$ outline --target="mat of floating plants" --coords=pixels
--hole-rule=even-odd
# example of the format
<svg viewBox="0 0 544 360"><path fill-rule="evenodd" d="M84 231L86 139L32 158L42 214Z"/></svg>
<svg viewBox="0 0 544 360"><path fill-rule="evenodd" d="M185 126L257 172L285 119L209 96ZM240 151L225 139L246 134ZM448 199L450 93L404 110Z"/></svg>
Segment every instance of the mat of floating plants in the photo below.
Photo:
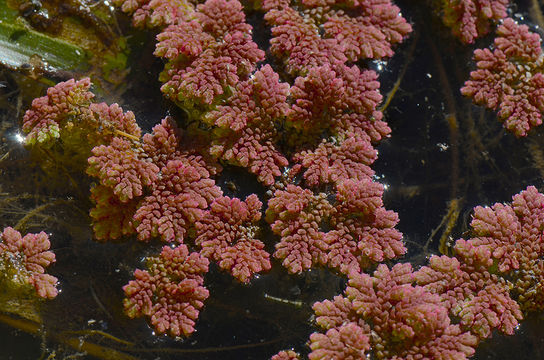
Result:
<svg viewBox="0 0 544 360"><path fill-rule="evenodd" d="M378 360L447 359L544 359L544 129L541 125L544 108L544 7L536 1L480 0L254 0L8 0L0 6L0 331L4 359L374 359Z"/></svg>

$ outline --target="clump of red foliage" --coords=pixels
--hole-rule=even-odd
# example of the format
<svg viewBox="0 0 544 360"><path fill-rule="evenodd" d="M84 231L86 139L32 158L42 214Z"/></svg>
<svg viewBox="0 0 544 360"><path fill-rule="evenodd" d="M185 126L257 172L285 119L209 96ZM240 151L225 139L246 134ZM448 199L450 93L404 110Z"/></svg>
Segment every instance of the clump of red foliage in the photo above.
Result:
<svg viewBox="0 0 544 360"><path fill-rule="evenodd" d="M428 265L414 272L409 264L379 265L372 276L362 272L381 262L395 259L407 252L397 225L397 214L383 208L383 186L374 180L371 166L377 156L374 146L391 132L377 107L381 100L376 73L351 64L360 59L392 56L392 47L412 30L390 1L342 4L318 1L265 1L259 4L272 28L271 53L279 64L277 72L269 64L258 66L266 54L253 42L241 3L236 0L210 0L196 6L186 1L116 1L125 12L132 13L135 25L159 27L155 54L167 61L161 76L163 94L185 109L189 120L182 130L172 118L166 118L142 138L131 112L124 113L117 105L93 104L88 80L58 84L24 116L29 145L58 137L65 122L82 117L81 127L90 129L97 124L109 124L108 131L97 137L88 155L88 172L98 183L91 189L93 226L98 240L109 240L132 234L144 242L156 237L177 247L164 246L160 255L147 257L146 270L137 270L125 288L125 310L130 317L148 316L157 332L178 336L191 334L203 302L210 295L203 285L210 259L245 284L257 273L270 269L270 256L258 236L263 204L255 193L243 200L226 196L214 180L225 165L247 168L268 191L265 219L279 239L274 255L293 274L321 265L337 271L350 279L344 295L313 304L317 323L325 332L311 335L309 358L359 358L371 352L376 358L452 357L462 359L472 355L479 340L488 337L494 328L510 335L522 316L521 309L534 309L543 306L531 290L536 286L530 274L541 273L542 196L532 187L514 197L513 204L476 209L473 222L474 238L456 241L454 257L432 257ZM533 58L541 54L531 45L537 38L507 19L498 31L503 36L496 44L493 69L508 69L508 56ZM476 76L463 92L484 98L486 88ZM539 109L539 93L535 90L527 104ZM501 111L507 117L520 112L507 104ZM274 358L296 358L298 354L285 350ZM521 136L534 119L515 126ZM502 95L493 93L497 104ZM516 290L509 292L513 280Z"/></svg>
<svg viewBox="0 0 544 360"><path fill-rule="evenodd" d="M6 227L0 235L0 266L2 270L1 280L3 284L3 291L7 292L12 291L19 291L19 288L29 286L33 288L38 297L51 299L56 297L58 293L57 286L59 280L55 277L45 273L45 269L51 264L55 262L55 254L49 250L51 245L47 234L43 232L36 234L29 233L23 236L16 230L10 227Z"/></svg>
<svg viewBox="0 0 544 360"><path fill-rule="evenodd" d="M542 122L542 113L544 109L544 80L542 60L541 37L536 33L531 33L526 25L519 25L512 19L508 17L497 29L497 36L494 41L494 49L476 49L473 54L478 69L471 72L470 77L461 90L462 94L471 98L477 104L481 104L492 110L498 110L498 116L505 128L519 137L526 136L533 127L539 126Z"/></svg>

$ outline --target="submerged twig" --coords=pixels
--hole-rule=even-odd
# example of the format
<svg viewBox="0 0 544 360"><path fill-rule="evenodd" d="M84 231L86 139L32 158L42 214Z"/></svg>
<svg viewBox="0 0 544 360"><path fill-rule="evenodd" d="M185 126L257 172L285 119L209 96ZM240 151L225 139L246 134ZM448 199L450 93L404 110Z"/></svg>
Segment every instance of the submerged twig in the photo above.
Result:
<svg viewBox="0 0 544 360"><path fill-rule="evenodd" d="M70 224L58 219L54 218L54 217L41 214L41 212L50 207L63 204L72 205L70 201L65 200L61 199L56 200L40 205L26 213L26 215L18 221L14 227L15 230L19 231L23 231L25 227L29 220L33 217L41 216L51 220L53 220L63 225L68 227ZM85 216L87 215L77 207L73 206L76 210Z"/></svg>
<svg viewBox="0 0 544 360"><path fill-rule="evenodd" d="M137 358L131 355L126 354L120 351L93 343L90 342L80 337L70 336L69 332L55 333L50 330L45 333L45 337L49 338L69 346L79 351L83 351L89 355L102 359L109 360L137 360ZM0 313L0 321L12 327L34 335L42 334L41 324L32 321L14 318L5 314Z"/></svg>
<svg viewBox="0 0 544 360"><path fill-rule="evenodd" d="M544 29L544 16L538 0L531 0L529 15L532 21L533 22L537 24L541 29Z"/></svg>
<svg viewBox="0 0 544 360"><path fill-rule="evenodd" d="M445 99L447 113L445 119L447 122L450 135L451 161L451 199L458 197L459 177L459 126L457 118L457 108L454 97L451 90L451 86L444 65L434 42L430 39L428 39L435 62L438 70L439 80L442 85L441 87L442 93Z"/></svg>
<svg viewBox="0 0 544 360"><path fill-rule="evenodd" d="M394 84L392 89L388 93L385 99L379 109L380 111L385 112L387 108L390 104L394 96L399 89L402 81L409 65L410 65L413 59L413 55L419 38L419 32L415 32L415 34L411 44L405 58L406 59L404 65L399 74L397 79Z"/></svg>

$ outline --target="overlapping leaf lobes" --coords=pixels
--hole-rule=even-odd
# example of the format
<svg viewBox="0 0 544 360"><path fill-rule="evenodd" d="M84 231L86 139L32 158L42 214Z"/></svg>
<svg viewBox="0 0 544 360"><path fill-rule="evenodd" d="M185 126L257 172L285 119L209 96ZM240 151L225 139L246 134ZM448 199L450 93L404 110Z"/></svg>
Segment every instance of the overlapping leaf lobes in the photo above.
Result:
<svg viewBox="0 0 544 360"><path fill-rule="evenodd" d="M171 118L165 119L142 139L132 113L125 113L116 105L92 104L88 81L83 83L81 102L65 96L51 99L59 102L58 116L72 116L74 111L61 106L72 101L78 116L88 116L87 129L95 122L108 125L109 132L93 142L88 157L88 174L98 180L90 195L97 205L90 211L96 236L103 241L136 233L143 242L157 237L178 247L164 247L160 255L148 258L147 269L134 271L135 279L125 286L125 310L131 317L147 316L158 331L176 336L191 334L199 310L208 294L201 279L211 259L242 282L249 282L255 274L270 268L270 259L263 242L257 238L262 203L255 194L248 196L245 201L225 196L213 179L225 164L247 168L265 186L275 191L268 202L267 219L280 239L275 254L291 272L299 272L317 265L329 266L346 274L368 268L373 263L400 256L405 252L400 233L394 228L398 220L395 213L383 209L381 185L373 182L370 166L377 154L372 146L391 132L376 107L381 100L376 73L345 63L365 56L380 57L392 55L391 45L400 41L411 29L390 2L346 4L300 3L308 8L324 10L326 17L313 19L284 4L268 4L268 20L281 22L289 17L298 21L307 16L306 27L274 24L272 45L285 50L272 52L286 65L276 73L270 65L256 66L265 56L253 41L241 4L235 0L209 0L197 6L183 1L116 1L125 12L132 13L135 25L160 27L155 54L168 62L161 76L163 94L186 110L189 117L186 130L179 129ZM350 336L351 325L331 331L330 347L346 341L363 348L368 347L364 335ZM352 31L359 26L341 8L349 6L366 33L375 40L369 47ZM198 276L178 266L180 261L190 265L193 258ZM316 31L318 24L328 24L324 35ZM54 92L78 84L66 83L54 88ZM293 48L283 40L299 37ZM345 38L350 48L340 45L339 38ZM303 170L304 184L296 179ZM296 165L289 171L289 156ZM328 186L333 195L324 191ZM199 252L190 253L189 247Z"/></svg>

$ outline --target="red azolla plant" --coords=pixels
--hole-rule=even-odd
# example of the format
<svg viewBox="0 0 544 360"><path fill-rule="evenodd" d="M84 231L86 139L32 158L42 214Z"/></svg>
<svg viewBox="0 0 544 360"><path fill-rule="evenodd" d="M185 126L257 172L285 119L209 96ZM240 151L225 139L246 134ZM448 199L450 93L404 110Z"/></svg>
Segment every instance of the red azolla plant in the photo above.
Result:
<svg viewBox="0 0 544 360"><path fill-rule="evenodd" d="M321 223L329 217L332 207L326 198L326 194L323 193L316 195L310 190L289 184L284 190L276 190L273 196L269 201L266 213L266 220L271 224L271 228L274 233L281 236L280 242L276 244L276 249L274 256L282 261L282 265L292 273L299 273L310 268L315 264L323 264L327 261L324 234L320 229Z"/></svg>
<svg viewBox="0 0 544 360"><path fill-rule="evenodd" d="M88 77L77 81L73 79L59 83L47 90L47 95L33 100L31 109L25 112L23 119L23 130L27 133L25 141L29 145L37 145L50 148L61 135L65 147L90 147L86 151L97 145L108 143L115 135L119 135L134 139L139 139L141 131L132 112L124 112L122 108L116 104L109 106L104 103L96 103L92 102L95 95L90 91L91 83Z"/></svg>
<svg viewBox="0 0 544 360"><path fill-rule="evenodd" d="M473 43L476 38L488 34L493 24L507 16L507 12L508 0L442 0L440 6L443 13L442 17L444 24L452 30L452 33L464 43Z"/></svg>
<svg viewBox="0 0 544 360"><path fill-rule="evenodd" d="M304 16L291 7L287 1L263 1L263 9L266 10L265 19L268 24L272 26L271 52L277 57L283 60L286 72L293 75L306 73L307 69L325 64L334 63L343 63L347 61L343 48L336 39L324 39L320 36L318 28L314 23L308 22Z"/></svg>
<svg viewBox="0 0 544 360"><path fill-rule="evenodd" d="M144 151L151 160L155 164L161 168L167 165L170 160L178 160L182 161L187 165L194 167L203 178L208 178L221 172L223 167L210 156L205 156L207 152L207 143L197 134L188 134L179 128L173 118L168 116L162 120L159 124L153 127L152 132L144 135L142 139L142 146Z"/></svg>
<svg viewBox="0 0 544 360"><path fill-rule="evenodd" d="M216 186L214 180L202 177L196 168L179 160L171 160L161 170L161 180L153 184L151 194L145 197L134 215L134 219L137 224L136 228L139 240L148 240L153 237L159 237L163 240L169 242L175 241L179 243L183 243L187 229L203 217L205 211L214 199L222 195L220 188Z"/></svg>
<svg viewBox="0 0 544 360"><path fill-rule="evenodd" d="M310 187L316 187L322 184L336 183L342 179L354 179L361 180L370 178L374 175L374 171L370 167L377 157L377 153L366 134L360 133L344 140L340 143L330 142L324 140L314 149L303 150L295 154L292 159L295 164L291 170L292 174L298 173L303 169L305 169L303 176L305 184Z"/></svg>
<svg viewBox="0 0 544 360"><path fill-rule="evenodd" d="M482 257L488 258L489 265L495 265L499 273L505 274L517 270L527 262L538 259L544 254L544 243L542 237L544 229L544 196L538 192L535 187L531 186L513 197L511 204L503 204L497 203L490 207L483 207L479 206L475 208L471 225L474 236L465 243L461 243L454 248L458 253L466 255L468 246L473 247L475 252L482 253Z"/></svg>
<svg viewBox="0 0 544 360"><path fill-rule="evenodd" d="M20 233L11 227L6 227L0 235L0 266L2 270L1 278L6 292L11 288L31 285L34 289L38 297L50 299L56 297L58 293L57 286L58 282L57 278L46 273L45 270L49 265L55 262L55 254L50 250L50 242L47 235L43 232L36 234L29 233L23 237Z"/></svg>
<svg viewBox="0 0 544 360"><path fill-rule="evenodd" d="M113 193L118 197L121 202L125 202L139 196L143 195L143 186L149 186L158 179L159 168L144 156L140 156L143 152L134 149L130 141L122 138L115 137L108 146L104 145L98 146L92 149L93 156L88 159L89 165L87 169L87 173L100 179L102 185L113 189Z"/></svg>
<svg viewBox="0 0 544 360"><path fill-rule="evenodd" d="M210 164L196 151L189 150L185 147L182 133L171 118L165 118L161 124L154 127L152 134L146 134L143 139L143 149L153 162L160 165L160 178L148 187L150 194L142 199L134 215L134 219L139 240L148 240L152 237L159 237L168 242L175 241L180 243L184 241L185 234L203 216L205 211L214 200L222 195L221 189L215 185L215 181L209 177L220 170L216 165Z"/></svg>
<svg viewBox="0 0 544 360"><path fill-rule="evenodd" d="M138 140L141 136L141 130L136 121L134 113L131 111L125 111L116 103L109 105L103 102L101 103L96 103L92 102L89 106L90 111L92 112L94 117L100 119L100 127L110 131L113 135L122 136L134 140ZM111 140L111 136L103 141L108 139Z"/></svg>
<svg viewBox="0 0 544 360"><path fill-rule="evenodd" d="M417 283L432 293L440 295L444 305L452 315L460 319L459 325L464 329L469 330L480 338L485 338L490 336L493 329L497 328L507 334L512 334L518 322L522 317L518 304L510 297L507 284L495 275L490 273L482 266L473 261L473 258L459 260L445 256L432 256L428 266L421 268L415 275Z"/></svg>
<svg viewBox="0 0 544 360"><path fill-rule="evenodd" d="M336 202L332 215L329 221L331 230L326 233L325 240L327 247L327 265L337 269L346 274L354 270L358 271L368 268L371 264L393 259L402 256L407 252L402 240L402 234L395 227L398 222L398 216L394 211L386 210L383 206L383 186L367 178L363 180L345 180L337 185Z"/></svg>
<svg viewBox="0 0 544 360"><path fill-rule="evenodd" d="M134 199L123 203L114 193L112 188L102 185L94 185L90 191L90 197L95 206L90 210L90 216L92 220L92 224L94 235L97 240L104 241L118 239L135 233L135 227L133 217L138 205L138 199Z"/></svg>
<svg viewBox="0 0 544 360"><path fill-rule="evenodd" d="M288 165L288 161L278 149L276 143L280 137L278 126L289 111L287 101L289 85L279 82L279 77L268 64L257 71L246 81L237 84L233 95L227 99L226 104L217 106L215 110L208 112L203 119L208 123L217 126L213 131L214 137L209 151L211 155L230 164L248 168L265 185L270 186L275 182L275 178L280 176L282 168Z"/></svg>
<svg viewBox="0 0 544 360"><path fill-rule="evenodd" d="M514 294L523 310L536 310L544 308L541 298L543 290L541 286L542 272L542 259L544 255L544 195L537 191L536 187L530 186L527 189L512 197L512 204L496 204L491 207L476 207L471 225L474 237L465 241L458 240L455 246L455 252L464 258L470 257L476 254L487 261L486 265L490 270L514 284Z"/></svg>
<svg viewBox="0 0 544 360"><path fill-rule="evenodd" d="M461 89L462 94L472 98L476 104L482 104L491 110L498 110L499 120L503 122L505 128L519 137L526 136L530 129L542 123L542 112L544 108L544 79L542 61L541 39L538 34L530 32L527 26L516 24L513 19L508 18L498 27L493 50L487 49L476 49L473 54L478 69L471 72L470 78Z"/></svg>
<svg viewBox="0 0 544 360"><path fill-rule="evenodd" d="M101 182L91 189L91 197L95 202L95 206L91 211L95 236L101 240L114 239L134 233L142 240L158 237L165 241L181 243L187 240L187 232L191 229L196 229L194 246L201 249L202 255L217 261L220 267L230 272L242 282L249 282L254 274L270 268L269 256L262 242L254 238L261 213L261 203L254 194L244 201L222 197L221 190L210 177L220 171L221 167L210 158L199 154L199 146L191 146L200 140L187 139L171 118L166 118L141 140L139 127L127 120L134 120L132 113L124 113L117 105L85 104L79 105L92 115L104 120L116 119L120 130L115 134L123 137L106 137L101 141L109 144L94 146L87 173ZM125 305L127 314L132 317L143 315L151 315L151 323L159 333L166 332L176 336L189 334L208 293L202 285L202 276L198 279L187 279L177 270L172 270L185 248L170 254L170 248L164 248L160 258L151 259L150 271L136 271L135 280L125 287L127 298ZM232 230L231 237L220 241L214 236L228 228ZM207 272L208 259L205 267L201 268L200 274ZM196 300L189 297L194 291L198 295ZM158 293L148 294L149 289L155 289ZM180 281L174 286L172 276ZM186 272L192 266L188 261ZM150 301L158 302L151 307Z"/></svg>
<svg viewBox="0 0 544 360"><path fill-rule="evenodd" d="M30 145L37 143L43 146L51 142L60 137L61 132L67 125L75 120L80 121L88 120L88 108L94 95L89 89L91 84L89 77L84 79L77 81L73 79L60 83L53 87L50 87L47 91L47 95L33 100L31 109L27 110L23 118L23 129L27 134L26 143Z"/></svg>
<svg viewBox="0 0 544 360"><path fill-rule="evenodd" d="M164 246L160 255L156 257L150 257L146 259L147 269L143 270L137 269L134 273L135 280L131 280L128 284L123 287L126 297L124 301L125 313L132 318L143 316L147 316L158 333L168 333L173 336L187 336L194 332L194 326L200 310L209 295L208 291L203 285L203 276L208 270L209 260L194 252L190 253L187 247L182 244L174 248Z"/></svg>
<svg viewBox="0 0 544 360"><path fill-rule="evenodd" d="M88 81L60 83L24 117L30 145L36 139L53 140L67 118L71 128L77 119L83 124L115 124L94 146L87 172L99 182L90 193L97 206L91 210L96 238L111 239L134 233L145 242L157 237L178 247L164 246L160 255L147 258L147 270L135 270L134 277L125 287L125 311L130 317L147 316L157 332L178 336L189 336L209 291L203 285L210 259L245 284L258 272L270 269L269 255L257 236L262 204L255 194L242 200L225 196L212 177L222 169L218 162L247 168L270 190L265 219L279 238L274 255L293 274L321 264L349 277L345 294L314 304L317 325L323 329L309 336L310 358L361 358L368 355L381 359L449 358L464 359L473 354L475 345L495 329L511 334L521 317L522 311L542 308L542 195L531 187L514 198L513 204L476 209L473 222L474 238L455 242L455 257L431 257L429 265L414 272L410 264L378 265L372 276L362 272L379 262L395 259L407 252L397 229L398 215L383 208L383 186L373 181L370 166L377 156L373 146L391 132L377 107L381 99L376 73L351 64L361 59L392 56L392 45L401 41L412 28L388 0L346 3L314 0L289 1L283 0L264 1L265 18L272 26L271 53L280 61L275 72L270 65L256 66L265 56L253 41L241 4L236 0L209 0L197 6L178 1L118 1L125 12L134 13L135 24L162 27L154 54L168 62L161 76L164 94L185 109L196 125L182 132L169 117L142 138L132 113L125 113L116 105L92 104ZM462 92L495 109L500 104L500 115L519 136L540 121L541 97L539 67L540 57L539 38L508 18L500 28L495 51L477 50L478 69ZM483 14L489 19L501 11L500 6L481 2ZM274 359L297 358L293 351L280 352ZM493 83L496 73L511 77Z"/></svg>
<svg viewBox="0 0 544 360"><path fill-rule="evenodd" d="M137 231L139 240L148 240L152 237L158 237L167 242L183 242L185 234L204 213L213 200L223 194L210 177L221 169L216 164L208 162L194 150L189 150L182 146L182 134L171 118L165 118L162 123L154 127L152 133L145 135L141 141L114 138L109 145L96 146L92 151L93 156L88 159L89 165L87 173L100 181L100 185L93 187L91 197L97 205L91 211L95 234L100 240L114 239Z"/></svg>
<svg viewBox="0 0 544 360"><path fill-rule="evenodd" d="M255 237L259 228L257 224L261 217L261 210L262 204L254 193L244 201L235 198L223 197L217 199L211 204L210 209L196 224L196 235L195 244L201 248L200 254L217 262L220 268L229 272L241 282L248 283L255 273L269 270L271 266L268 253L264 249L264 243Z"/></svg>
<svg viewBox="0 0 544 360"><path fill-rule="evenodd" d="M414 272L410 264L397 264L390 269L380 264L372 276L353 270L348 273L349 282L343 296L339 295L330 300L315 303L316 324L327 332L311 334L309 359L332 358L359 358L370 355L378 359L449 358L465 359L473 354L478 342L490 336L495 328L506 334L513 334L524 311L542 310L542 269L544 221L544 195L531 186L513 197L511 204L496 204L491 207L475 207L471 225L474 238L457 240L454 247L454 256L432 256L427 265ZM272 357L278 359L296 359L301 357L293 351L283 351Z"/></svg>
<svg viewBox="0 0 544 360"><path fill-rule="evenodd" d="M271 357L271 360L291 360L300 359L300 356L295 351L291 350L283 350Z"/></svg>
<svg viewBox="0 0 544 360"><path fill-rule="evenodd" d="M310 359L329 358L351 359L362 358L369 354L377 359L450 358L465 359L474 353L474 348L477 343L477 337L461 329L459 325L453 324L448 315L448 310L442 303L440 297L417 285L413 285L414 274L410 264L397 264L389 270L387 266L382 264L377 269L372 276L354 271L349 274L349 282L343 296L339 295L330 300L314 303L313 308L316 315L316 324L327 333L313 333L310 338Z"/></svg>
<svg viewBox="0 0 544 360"><path fill-rule="evenodd" d="M327 64L341 64L347 61L356 61L363 58L372 58L377 59L393 55L392 45L402 41L404 36L411 32L411 27L400 14L400 9L388 1L339 2L327 1L288 1L264 0L262 6L266 12L265 19L272 28L271 52L285 61L287 72L293 75L306 73L308 69Z"/></svg>
<svg viewBox="0 0 544 360"><path fill-rule="evenodd" d="M324 38L336 38L343 47L348 60L353 61L364 58L378 59L392 56L394 52L392 46L403 41L404 37L411 32L412 28L401 15L400 9L388 0L376 1L356 1L352 2L311 0L301 0L301 4L309 9L312 13L323 12L323 15L314 16L315 22L324 28Z"/></svg>
<svg viewBox="0 0 544 360"><path fill-rule="evenodd" d="M171 25L158 35L158 40L155 55L169 59L165 69L160 75L160 79L164 84L161 89L166 97L184 104L187 108L212 105L221 95L229 93L229 88L235 86L239 81L247 79L248 75L253 71L257 62L264 59L264 53L251 39L251 26L245 22L245 15L242 11L242 5L236 0L210 0L198 5L192 15L192 20Z"/></svg>
<svg viewBox="0 0 544 360"><path fill-rule="evenodd" d="M291 89L293 104L285 123L287 128L293 130L291 141L295 146L295 152L292 158L294 165L290 171L292 177L304 170L303 176L305 185L315 188L330 183L334 184L345 179L354 177L359 179L370 178L374 173L369 167L377 157L373 145L389 135L390 129L382 119L383 115L376 107L382 99L376 73L368 70L361 71L358 67L341 65L334 67L326 65L311 69L307 76L297 78Z"/></svg>
<svg viewBox="0 0 544 360"><path fill-rule="evenodd" d="M417 283L435 293L440 294L450 311L460 319L460 324L482 338L490 336L492 328L497 328L507 334L512 334L522 316L521 309L528 311L542 309L542 302L539 298L542 291L539 281L542 275L542 258L544 254L542 236L544 229L544 196L533 187L527 189L514 196L511 204L496 204L491 207L475 207L471 224L473 237L467 240L463 239L457 240L454 247L456 258L432 256L429 266L421 268L416 274Z"/></svg>
<svg viewBox="0 0 544 360"><path fill-rule="evenodd" d="M162 27L177 22L181 19L189 19L194 7L190 1L182 0L113 0L113 3L117 6L124 12L132 15L132 22L135 27Z"/></svg>
<svg viewBox="0 0 544 360"><path fill-rule="evenodd" d="M335 328L330 328L325 334L314 332L310 337L310 344L311 352L308 357L310 360L317 359L330 358L352 360L360 359L371 347L369 338L362 328L353 323L349 323Z"/></svg>
<svg viewBox="0 0 544 360"><path fill-rule="evenodd" d="M280 238L275 254L291 272L299 272L317 265L324 265L346 273L368 267L372 263L404 254L400 232L394 229L397 214L383 209L381 185L372 182L370 166L376 156L373 145L391 132L376 107L381 100L376 73L344 64L366 56L391 56L390 47L410 31L410 27L389 2L370 4L350 4L349 16L341 9L344 5L308 3L302 5L325 13L322 18L314 19L287 6L278 10L277 16L307 17L295 24L310 23L310 28L285 27L285 35L301 44L302 52L285 51L288 75L302 75L290 87L269 64L256 68L265 55L251 39L251 26L246 23L242 5L236 0L209 0L195 7L173 1L142 1L121 2L123 10L133 14L136 24L162 27L154 54L168 61L161 77L164 94L186 110L190 121L197 120L187 130L188 136L176 126L172 119L165 119L141 140L139 128L122 125L101 143L94 144L87 173L99 181L90 194L96 205L91 211L96 236L104 241L135 233L141 241L156 238L180 244L176 249L164 247L160 256L150 258L148 270L135 272L135 279L125 287L125 310L131 317L147 315L158 332L167 332L176 336L192 333L198 311L207 295L201 281L186 274L187 268L179 269L179 262L189 258L187 244L200 252L194 256L210 258L242 282L248 282L256 273L270 268L269 255L256 235L262 204L254 194L243 201L225 196L212 178L222 169L218 162L247 168L264 185L276 191L268 203L267 219ZM344 342L368 349L366 335L351 337L352 326L330 331L327 350L343 352L338 346ZM129 124L133 116L117 107L90 104L92 116L115 119L121 124ZM359 25L376 40L371 52L355 33ZM311 27L326 24L328 31L323 37ZM327 185L336 189L336 200L325 193ZM298 179L304 169L305 184L313 187L305 190ZM199 277L208 270L198 260ZM164 10L181 4L179 17L175 11ZM288 171L290 155L296 162L293 170ZM350 48L339 45L341 37Z"/></svg>
<svg viewBox="0 0 544 360"><path fill-rule="evenodd" d="M317 264L325 265L345 273L354 270L366 269L373 263L395 258L404 254L406 250L402 242L402 234L394 228L398 221L396 213L384 209L382 199L383 186L368 179L360 180L345 180L337 185L337 191L334 202L330 202L325 193L315 195L311 190L288 184L285 190L277 190L269 201L266 213L267 221L271 223L271 230L282 238L276 245L275 257L281 259L290 272L294 273L306 270Z"/></svg>
<svg viewBox="0 0 544 360"><path fill-rule="evenodd" d="M166 97L173 98L194 117L212 127L212 140L211 155L230 164L247 168L265 185L271 186L289 163L277 144L287 135L278 132L283 126L292 133L287 142L291 145L302 145L301 152L312 152L312 147L319 143L319 135L326 131L333 135L335 144L340 145L349 132L361 133L356 137L358 144L351 141L345 145L350 147L338 156L345 157L347 150L369 148L368 141L376 142L389 134L390 130L382 120L382 114L375 109L381 98L378 89L377 75L372 71L360 71L358 67L343 65L347 58L337 61L332 59L309 63L304 66L310 70L309 76L297 78L293 87L279 81L279 77L268 64L252 74L256 63L263 56L252 57L254 43L232 45L233 56L226 50L213 56L216 66L206 60L206 53L213 48L229 46L231 39L250 33L251 27L246 23L240 4L236 1L211 0L198 6L192 20L179 22L168 27L159 34L155 55L168 59L167 69L163 72L169 80L162 88L174 91ZM369 24L381 24L384 31L383 40L400 41L409 28L402 17L393 14L396 7L386 3L376 6L383 13L381 18L368 9L361 9L359 16ZM353 161L347 160L334 166L341 174L370 172ZM309 38L307 33L293 38L291 42L302 44ZM367 149L355 157L370 162ZM311 134L311 143L299 144L300 140ZM302 53L313 57L317 52L310 48ZM207 78L193 81L190 72ZM326 159L314 157L324 152L318 152L312 157L323 165ZM211 68L199 69L197 64L210 64ZM335 43L334 38L320 39L325 43ZM181 72L174 76L173 67L179 68ZM334 146L329 146L327 152L337 151ZM331 114L320 120L320 114ZM231 75L221 72L226 68ZM285 54L292 59L294 54Z"/></svg>
<svg viewBox="0 0 544 360"><path fill-rule="evenodd" d="M27 133L25 141L35 155L42 163L42 167L45 172L57 177L60 167L64 173L69 170L79 172L86 159L91 155L93 147L101 145L108 145L114 137L118 137L123 144L127 141L138 141L142 133L136 122L134 114L130 111L124 112L122 108L116 104L110 105L92 102L95 96L90 90L91 84L89 77L77 81L73 79L60 83L48 89L46 95L33 100L31 109L25 112L23 119L23 130ZM133 185L125 183L125 188Z"/></svg>

